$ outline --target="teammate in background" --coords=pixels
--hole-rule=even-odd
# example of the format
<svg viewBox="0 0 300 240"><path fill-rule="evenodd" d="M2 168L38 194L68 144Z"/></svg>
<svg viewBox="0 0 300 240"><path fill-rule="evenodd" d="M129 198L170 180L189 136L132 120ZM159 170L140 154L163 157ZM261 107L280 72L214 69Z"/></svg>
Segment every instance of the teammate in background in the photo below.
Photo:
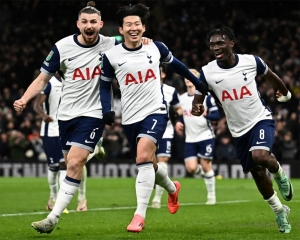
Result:
<svg viewBox="0 0 300 240"><path fill-rule="evenodd" d="M168 166L167 164L171 156L171 149L172 141L174 134L174 128L170 120L168 120L166 129L160 142L159 141L157 152L156 150L157 161L159 165L166 169L168 173ZM182 113L179 101L179 96L175 88L164 83L164 79L166 78L166 65L160 65L160 74L163 94L167 105L168 113L171 106L176 113L178 119L182 114ZM164 190L165 189L156 184L155 189L155 195L152 201L152 208L161 208L161 200Z"/></svg>
<svg viewBox="0 0 300 240"><path fill-rule="evenodd" d="M106 37L98 33L103 26L101 18L101 13L94 7L95 3L91 0L78 14L77 26L81 34L72 35L62 39L56 43L43 63L41 68L41 72L37 78L33 81L24 94L21 99L14 102L14 110L21 111L25 108L27 103L41 92L54 74L60 69L64 75L63 88L57 114L59 126L60 143L67 166L67 175L60 187L55 204L53 209L47 217L41 221L33 222L31 225L35 230L41 233L51 233L57 223L62 212L67 207L80 185L82 174L88 155L94 151L95 147L103 132L104 126L102 118L102 107L99 101L99 77L101 73L100 66L104 52L118 44L117 40L113 37ZM149 38L144 41L149 42Z"/></svg>
<svg viewBox="0 0 300 240"><path fill-rule="evenodd" d="M291 94L286 87L282 80L266 65L262 59L254 55L248 55L234 54L232 49L235 43L235 38L233 30L228 28L213 29L208 35L210 50L216 59L204 66L200 72L200 81L206 84L212 93L222 106L226 116L229 129L234 139L239 159L245 173L251 172L257 187L264 199L275 213L279 231L281 233L290 233L291 226L288 220L290 209L286 206L282 204L273 188L271 179L267 175L266 169L272 174L279 188L280 193L286 201L290 201L293 196L293 189L290 181L271 151L274 140L275 126L275 122L270 111L261 98L256 85L255 77L259 75L263 76L277 89L276 96L279 102L286 102L291 98ZM201 115L202 109L203 97L195 95L193 103L192 115Z"/></svg>
<svg viewBox="0 0 300 240"><path fill-rule="evenodd" d="M204 103L205 112L199 117L194 116L191 114L192 108L192 103L195 92L195 87L189 80L185 79L185 83L188 91L180 96L180 102L183 113L183 121L177 123L175 128L178 133L182 135L185 130L185 142L184 159L186 168L189 173L195 176L203 176L207 191L207 205L213 205L216 203L215 182L215 174L212 168L212 163L215 145L215 138L214 131L211 125L210 121L218 121L221 117L220 113L214 99L211 95L206 96ZM199 72L194 69L189 69L195 76L199 77ZM200 166L198 163L198 158L200 158Z"/></svg>
<svg viewBox="0 0 300 240"><path fill-rule="evenodd" d="M119 84L121 93L122 115L122 123L124 131L131 146L131 150L135 153L138 172L136 180L136 186L137 208L130 224L128 225L127 230L133 232L141 232L145 225L144 221L147 208L155 182L168 191L168 209L172 214L176 213L179 207L178 196L180 185L177 181L173 182L170 180L165 169L156 163L156 155L157 145L161 140L166 128L168 120L167 107L161 88L160 73L160 62L169 64L175 72L189 79L200 88L200 82L186 67L186 66L176 59L164 44L160 42L153 42L148 45L143 45L141 41L142 36L145 31L145 23L150 14L148 7L142 4L135 4L137 5L122 6L117 13L117 18L119 26L119 32L124 36L125 42L111 49L104 54L102 65L102 70L100 85L100 90L103 118L104 123L109 125L114 122L114 113L111 109L111 84L115 76Z"/></svg>
<svg viewBox="0 0 300 240"><path fill-rule="evenodd" d="M58 121L56 117L60 98L62 85L61 77L57 72L50 80L41 93L36 98L34 105L34 110L42 117L42 121L40 135L42 138L44 151L47 157L48 167L48 180L50 191L50 196L45 210L52 210L57 197L58 186L61 185L66 176L66 171L67 167L62 153L59 138L59 132ZM78 189L78 202L77 211L87 211L86 188L87 173L85 165L84 167L81 182ZM104 148L101 146L102 142L100 138L93 153L89 154L88 160L94 156L98 158L104 158ZM62 213L70 213L66 208Z"/></svg>

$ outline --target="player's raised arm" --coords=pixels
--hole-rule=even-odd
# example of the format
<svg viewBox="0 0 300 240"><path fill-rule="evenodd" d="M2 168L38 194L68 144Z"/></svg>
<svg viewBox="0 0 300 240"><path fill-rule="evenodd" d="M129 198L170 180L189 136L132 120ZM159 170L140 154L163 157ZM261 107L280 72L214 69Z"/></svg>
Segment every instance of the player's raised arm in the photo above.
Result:
<svg viewBox="0 0 300 240"><path fill-rule="evenodd" d="M161 54L161 62L169 65L174 72L178 74L191 81L195 86L197 90L196 94L207 94L208 90L207 85L199 80L197 77L192 74L189 70L182 62L175 58L169 50L164 44L160 42L154 41Z"/></svg>
<svg viewBox="0 0 300 240"><path fill-rule="evenodd" d="M111 108L111 92L112 82L114 75L114 70L106 56L106 55L103 56L102 67L102 73L100 77L100 98L102 107L103 119L104 123L108 125L110 125L115 122L114 121L114 117L115 113Z"/></svg>
<svg viewBox="0 0 300 240"><path fill-rule="evenodd" d="M280 78L269 68L265 76L265 77L271 84L274 88L278 90L281 94L277 99L280 102L284 102L288 101L291 97L291 93L287 88L286 86Z"/></svg>
<svg viewBox="0 0 300 240"><path fill-rule="evenodd" d="M41 72L37 78L33 81L27 89L23 96L22 95L21 99L15 101L14 104L14 109L17 111L23 111L23 110L26 106L26 105L29 101L40 93L44 88L49 81L51 77L42 72Z"/></svg>

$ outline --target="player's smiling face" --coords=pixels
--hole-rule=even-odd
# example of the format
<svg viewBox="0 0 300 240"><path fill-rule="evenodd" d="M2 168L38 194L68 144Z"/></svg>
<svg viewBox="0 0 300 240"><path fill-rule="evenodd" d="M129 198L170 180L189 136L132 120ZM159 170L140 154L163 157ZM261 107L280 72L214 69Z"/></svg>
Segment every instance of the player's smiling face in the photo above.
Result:
<svg viewBox="0 0 300 240"><path fill-rule="evenodd" d="M128 16L123 18L123 26L118 28L120 32L124 37L125 41L125 45L130 48L130 47L135 48L139 46L140 46L142 37L144 32L145 32L145 25L143 25L139 16Z"/></svg>
<svg viewBox="0 0 300 240"><path fill-rule="evenodd" d="M223 35L212 35L210 39L210 49L212 53L215 57L218 62L228 62L230 59L232 55L232 48L234 44L234 42L229 40L227 36Z"/></svg>
<svg viewBox="0 0 300 240"><path fill-rule="evenodd" d="M78 21L77 22L77 26L80 31L81 35L78 36L78 39L81 44L85 45L89 45L93 44L97 41L100 30L103 26L103 22L101 21L101 17L97 14L96 13L92 14L82 13L79 17Z"/></svg>

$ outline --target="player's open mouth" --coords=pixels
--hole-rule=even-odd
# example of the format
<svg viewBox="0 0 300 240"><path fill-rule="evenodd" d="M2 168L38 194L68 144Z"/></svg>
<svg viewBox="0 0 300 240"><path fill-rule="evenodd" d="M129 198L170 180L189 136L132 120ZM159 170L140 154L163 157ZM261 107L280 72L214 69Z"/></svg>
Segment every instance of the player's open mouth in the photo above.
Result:
<svg viewBox="0 0 300 240"><path fill-rule="evenodd" d="M130 33L129 35L134 38L138 37L138 33Z"/></svg>
<svg viewBox="0 0 300 240"><path fill-rule="evenodd" d="M215 53L216 60L217 59L219 59L223 57L223 53Z"/></svg>
<svg viewBox="0 0 300 240"><path fill-rule="evenodd" d="M94 32L85 32L86 35L88 39L89 39L93 38Z"/></svg>

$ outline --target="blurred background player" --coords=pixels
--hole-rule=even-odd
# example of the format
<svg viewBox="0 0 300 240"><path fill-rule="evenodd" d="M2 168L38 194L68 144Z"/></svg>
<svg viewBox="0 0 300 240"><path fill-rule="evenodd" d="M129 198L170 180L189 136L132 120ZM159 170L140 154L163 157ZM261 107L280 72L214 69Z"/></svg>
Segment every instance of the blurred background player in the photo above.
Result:
<svg viewBox="0 0 300 240"><path fill-rule="evenodd" d="M50 190L50 196L46 208L48 210L52 210L56 199L59 185L61 185L66 176L66 165L61 148L59 138L59 132L58 121L56 117L62 86L62 79L58 72L50 80L42 92L36 98L34 105L34 110L41 116L42 120L40 135L42 138L44 151L47 157L48 167L48 182ZM81 182L78 189L78 202L77 211L87 211L86 188L87 173L85 165L84 167ZM91 159L94 156L99 159L104 158L104 150L101 145L102 141L102 137L96 146L96 147L93 153L89 154L87 161ZM62 213L70 213L66 208Z"/></svg>
<svg viewBox="0 0 300 240"><path fill-rule="evenodd" d="M183 113L183 121L176 124L175 128L178 133L182 135L185 131L185 140L184 159L186 168L189 173L195 176L203 176L207 191L207 205L213 205L216 203L215 182L215 174L212 168L212 163L215 145L215 138L214 131L211 124L211 121L218 121L221 117L220 113L213 97L209 95L205 97L204 104L205 112L199 117L195 116L191 114L192 108L192 103L195 93L195 87L189 80L185 79L185 83L188 91L180 96L180 102ZM199 72L194 69L189 69L195 76L199 77ZM200 160L200 166L198 162L198 157Z"/></svg>
<svg viewBox="0 0 300 240"><path fill-rule="evenodd" d="M164 168L165 168L168 173L168 162L171 156L172 141L174 134L174 128L170 119L169 118L166 129L162 138L159 143L158 148L156 153L157 159L158 164ZM163 93L167 106L168 111L170 115L170 107L172 107L172 112L176 113L176 118L179 118L182 114L179 100L179 96L175 88L164 83L164 79L166 78L166 65L161 64L160 69L160 73ZM164 190L165 189L156 184L155 187L155 195L152 201L152 208L161 208L161 200Z"/></svg>
<svg viewBox="0 0 300 240"><path fill-rule="evenodd" d="M262 76L277 90L276 97L279 102L286 102L291 98L291 94L283 82L267 65L260 57L253 55L233 53L233 48L236 40L233 29L226 28L214 29L208 33L208 39L211 53L215 56L216 60L210 62L200 70L200 80L205 83L224 110L226 117L229 129L234 139L239 159L245 173L251 172L258 189L275 214L279 232L282 233L290 233L291 227L288 218L290 210L287 206L282 204L273 188L272 180L267 174L266 169L272 174L282 196L286 201L290 201L293 196L293 188L289 179L272 153L272 147L274 142L275 132L275 122L271 112L260 95L257 89L256 76ZM197 116L201 115L202 105L204 98L199 95L194 95L192 114Z"/></svg>
<svg viewBox="0 0 300 240"><path fill-rule="evenodd" d="M117 17L120 33L124 36L125 42L111 49L104 54L102 64L102 71L100 83L100 92L104 123L109 125L113 123L115 114L111 109L111 87L113 78L116 77L119 84L121 93L122 115L122 122L123 128L128 140L131 145L131 149L135 156L138 172L136 179L136 186L137 208L131 222L127 227L127 231L134 232L140 232L144 228L146 212L153 188L155 183L166 189L168 193L168 208L171 214L176 213L179 207L178 195L180 188L180 183L176 181L172 182L168 176L167 171L156 163L156 155L157 145L160 141L166 128L168 119L167 108L163 95L161 87L160 74L160 63L164 63L169 64L173 71L191 80L200 90L200 81L187 68L184 64L177 60L163 43L159 42L153 42L147 45L143 45L141 40L142 36L145 31L145 23L150 15L149 8L142 4L135 4L137 5L122 6L117 13Z"/></svg>

